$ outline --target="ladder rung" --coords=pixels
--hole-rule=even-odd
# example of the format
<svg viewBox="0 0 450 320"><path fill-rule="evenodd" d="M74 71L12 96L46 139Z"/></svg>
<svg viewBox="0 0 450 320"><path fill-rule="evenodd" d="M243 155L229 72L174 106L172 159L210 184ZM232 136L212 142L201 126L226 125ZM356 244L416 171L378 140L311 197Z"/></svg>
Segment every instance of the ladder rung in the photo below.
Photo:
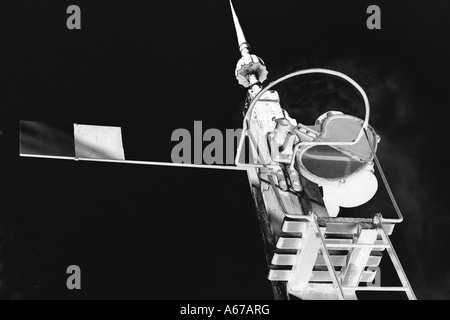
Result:
<svg viewBox="0 0 450 320"><path fill-rule="evenodd" d="M342 267L346 265L347 256L333 256L332 254L331 258L333 265L337 267ZM379 266L382 257L380 256L370 256L366 266L370 267L374 267ZM326 263L324 258L321 254L317 259L315 265L318 266L326 266Z"/></svg>
<svg viewBox="0 0 450 320"><path fill-rule="evenodd" d="M405 291L405 292L410 290L409 288L405 287L386 287L376 286L356 287L347 287L343 286L342 289L348 291L398 291Z"/></svg>
<svg viewBox="0 0 450 320"><path fill-rule="evenodd" d="M382 251L389 247L389 245L385 244L384 244L382 240L378 240L373 244L365 244L345 243L334 243L326 241L326 245L328 249L339 250L349 250L355 248L371 248L373 252L374 251Z"/></svg>
<svg viewBox="0 0 450 320"><path fill-rule="evenodd" d="M332 280L329 271L313 271L312 274L310 281L317 282L331 282ZM364 271L361 278L360 282L371 282L375 279L376 271ZM340 276L340 272L336 272L336 273L338 277Z"/></svg>
<svg viewBox="0 0 450 320"><path fill-rule="evenodd" d="M300 238L284 238L280 237L277 243L276 247L279 249L297 249L297 250L301 248L304 242L304 239Z"/></svg>
<svg viewBox="0 0 450 320"><path fill-rule="evenodd" d="M280 237L277 243L277 248L280 249L297 249L297 250L302 248L304 242L304 238L288 238ZM327 243L325 244L335 245L350 244L354 243L352 239L328 239L324 241ZM335 249L338 250L340 249Z"/></svg>
<svg viewBox="0 0 450 320"><path fill-rule="evenodd" d="M268 277L270 281L289 281L292 274L292 270L270 270ZM312 271L311 275L310 282L332 282L331 277L329 271ZM361 278L360 282L373 282L375 277L376 273L375 271L364 271ZM340 272L335 272L338 277L340 276Z"/></svg>
<svg viewBox="0 0 450 320"><path fill-rule="evenodd" d="M280 237L277 243L277 248L279 249L294 250L298 250L302 248L304 242L304 238L288 238ZM354 244L352 239L326 239L325 244L334 250L348 250L361 245L360 245ZM374 245L371 251L383 251L386 245L384 245L382 240L377 240ZM369 245L362 245L363 248ZM375 247L378 245L380 247Z"/></svg>
<svg viewBox="0 0 450 320"><path fill-rule="evenodd" d="M364 286L352 287L342 286L341 288L345 291L394 291L401 292L406 291L410 289L406 287L390 287L368 286ZM332 284L326 283L309 283L306 287L302 292L328 292L335 291L336 287Z"/></svg>
<svg viewBox="0 0 450 320"><path fill-rule="evenodd" d="M350 235L358 233L357 232L357 225L355 224L343 224L329 223L328 225L327 223L326 234L346 235Z"/></svg>
<svg viewBox="0 0 450 320"><path fill-rule="evenodd" d="M303 234L306 230L308 222L292 221L284 221L282 228L282 231L288 233L301 233Z"/></svg>
<svg viewBox="0 0 450 320"><path fill-rule="evenodd" d="M297 255L291 254L279 254L275 253L272 259L272 265L287 266L291 266L295 264L296 259Z"/></svg>
<svg viewBox="0 0 450 320"><path fill-rule="evenodd" d="M292 254L279 254L275 253L272 260L272 265L285 266L293 266L296 261L296 255ZM337 267L342 267L346 265L347 255L331 255L332 264ZM371 267L375 267L379 265L381 261L382 256L370 256L368 261L367 266ZM323 256L319 255L315 263L315 266L327 266Z"/></svg>
<svg viewBox="0 0 450 320"><path fill-rule="evenodd" d="M345 235L349 235L357 233L357 223L327 223L326 233L328 234ZM285 221L282 227L282 231L288 233L305 233L306 229L309 222L301 221ZM384 224L383 228L387 234L387 235L391 235L395 226L394 224Z"/></svg>
<svg viewBox="0 0 450 320"><path fill-rule="evenodd" d="M268 279L271 281L287 281L290 279L291 275L292 272L289 270L270 270L269 272Z"/></svg>
<svg viewBox="0 0 450 320"><path fill-rule="evenodd" d="M357 224L334 224L330 223L327 227L325 233L329 234L346 235L351 235L356 233L357 229ZM285 221L282 227L282 231L288 233L301 233L303 234L306 230L308 222L298 221Z"/></svg>

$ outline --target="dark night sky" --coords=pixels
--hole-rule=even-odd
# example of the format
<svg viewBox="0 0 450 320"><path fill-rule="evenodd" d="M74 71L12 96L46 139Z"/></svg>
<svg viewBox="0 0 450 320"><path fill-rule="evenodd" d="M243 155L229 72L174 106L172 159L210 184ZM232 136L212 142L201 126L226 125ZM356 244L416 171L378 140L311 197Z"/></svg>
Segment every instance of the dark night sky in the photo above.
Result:
<svg viewBox="0 0 450 320"><path fill-rule="evenodd" d="M147 168L113 165L22 159L18 157L18 120L34 120L121 126L124 132L125 152L129 158L168 161L174 143L169 140L175 128L192 129L194 120L202 120L204 128L238 128L245 91L234 78L234 68L239 57L228 1L111 1L4 1L0 5L0 77L3 81L0 97L0 185L0 298L162 298L271 299L261 240L245 174L192 169ZM235 0L235 7L254 52L266 61L272 79L300 68L325 67L341 71L355 78L367 91L372 107L371 124L383 138L378 153L406 219L395 231L392 240L419 299L450 299L450 272L446 247L450 242L450 219L445 206L449 178L444 147L447 143L448 112L449 30L450 3L446 1L368 1L356 0L287 1ZM291 87L278 88L286 107L301 123L310 124L329 107L361 116L359 99L333 80L313 78L293 82ZM65 269L73 263L83 270L83 291L70 293L65 287ZM71 4L80 5L82 12L82 30L70 31L66 28L66 7ZM382 30L369 31L366 27L366 8L372 4L380 5L382 12Z"/></svg>

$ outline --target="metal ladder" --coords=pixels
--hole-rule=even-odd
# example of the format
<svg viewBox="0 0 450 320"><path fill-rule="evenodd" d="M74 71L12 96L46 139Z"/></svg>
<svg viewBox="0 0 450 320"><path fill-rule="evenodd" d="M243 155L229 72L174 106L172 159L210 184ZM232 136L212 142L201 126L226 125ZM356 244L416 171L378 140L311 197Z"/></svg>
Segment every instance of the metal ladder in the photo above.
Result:
<svg viewBox="0 0 450 320"><path fill-rule="evenodd" d="M341 219L337 218L319 222L316 214L312 213L297 220L293 219L283 221L282 233L278 240L273 258L269 277L270 281L287 281L287 286L290 294L302 299L325 299L356 300L356 291L404 291L410 300L417 300L403 268L387 234L392 232L393 225L383 225L381 215L376 215L371 223L358 219L347 218ZM386 250L392 262L402 286L392 287L383 287L372 283L376 275L376 270L369 270L379 265L383 250ZM364 282L369 285L360 286Z"/></svg>

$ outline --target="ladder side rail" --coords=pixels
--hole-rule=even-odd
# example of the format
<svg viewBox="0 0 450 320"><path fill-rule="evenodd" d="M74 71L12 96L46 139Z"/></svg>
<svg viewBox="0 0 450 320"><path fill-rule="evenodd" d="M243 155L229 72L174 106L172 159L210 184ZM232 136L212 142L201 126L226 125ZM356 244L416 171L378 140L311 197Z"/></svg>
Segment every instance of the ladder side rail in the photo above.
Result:
<svg viewBox="0 0 450 320"><path fill-rule="evenodd" d="M328 251L324 236L320 230L320 228L317 221L317 216L313 213L312 221L310 222L319 236L321 241L321 250L333 283L333 284L337 290L339 300L345 300L345 295L341 285L340 280L337 275L334 267L332 263L331 258Z"/></svg>
<svg viewBox="0 0 450 320"><path fill-rule="evenodd" d="M403 287L406 288L406 294L410 300L418 300L413 290L404 270L401 264L397 254L389 238L382 227L381 221L378 230L381 236L384 243L388 245L386 249L397 272L397 274L401 282Z"/></svg>

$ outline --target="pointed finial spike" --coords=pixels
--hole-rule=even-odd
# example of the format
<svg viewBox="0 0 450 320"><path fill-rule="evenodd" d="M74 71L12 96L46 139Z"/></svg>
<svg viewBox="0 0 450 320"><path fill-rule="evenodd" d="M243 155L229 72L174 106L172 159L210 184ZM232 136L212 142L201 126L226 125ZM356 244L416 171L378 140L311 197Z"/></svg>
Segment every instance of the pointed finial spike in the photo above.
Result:
<svg viewBox="0 0 450 320"><path fill-rule="evenodd" d="M229 0L232 13L238 41L239 48L240 50L242 55L245 53L249 53L249 47L247 42L243 31L238 18L231 0Z"/></svg>
<svg viewBox="0 0 450 320"><path fill-rule="evenodd" d="M236 32L240 51L242 57L239 61L236 68L235 73L237 79L240 84L247 88L251 88L249 92L251 91L250 95L255 95L261 88L261 83L267 79L267 70L263 61L255 55L250 53L250 46L247 42L238 18L231 0L229 0L231 9Z"/></svg>

